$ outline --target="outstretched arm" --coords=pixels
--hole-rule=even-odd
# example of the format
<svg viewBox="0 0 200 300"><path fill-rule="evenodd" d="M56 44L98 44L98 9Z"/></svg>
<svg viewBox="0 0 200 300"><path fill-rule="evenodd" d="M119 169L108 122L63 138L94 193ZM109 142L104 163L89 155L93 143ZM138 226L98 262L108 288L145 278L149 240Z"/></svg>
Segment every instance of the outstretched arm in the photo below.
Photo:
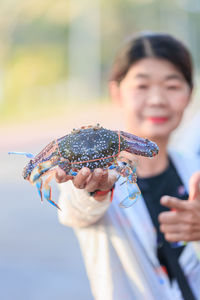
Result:
<svg viewBox="0 0 200 300"><path fill-rule="evenodd" d="M81 227L88 226L95 223L101 218L108 208L110 204L111 196L111 190L116 180L116 174L113 172L107 171L100 169L95 169L93 173L87 168L81 169L75 177L70 176L66 175L64 171L58 168L56 175L56 181L59 183L66 183L61 186L61 192L59 201L59 205L61 209L59 212L59 218L61 223L68 226L77 227ZM101 195L97 194L93 196L90 196L89 192L94 192L95 190L108 191Z"/></svg>

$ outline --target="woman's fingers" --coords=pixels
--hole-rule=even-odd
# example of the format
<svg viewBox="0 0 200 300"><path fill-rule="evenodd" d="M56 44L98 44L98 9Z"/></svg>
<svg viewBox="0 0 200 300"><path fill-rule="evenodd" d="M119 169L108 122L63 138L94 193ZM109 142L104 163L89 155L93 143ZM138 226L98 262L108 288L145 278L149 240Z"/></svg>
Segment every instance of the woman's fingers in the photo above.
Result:
<svg viewBox="0 0 200 300"><path fill-rule="evenodd" d="M184 232L188 234L192 234L192 233L200 230L199 226L195 224L189 223L180 223L176 224L161 224L160 227L160 231L164 233L182 233Z"/></svg>
<svg viewBox="0 0 200 300"><path fill-rule="evenodd" d="M56 168L55 179L57 183L62 183L74 178L75 177L66 174L64 170L63 170L59 167Z"/></svg>
<svg viewBox="0 0 200 300"><path fill-rule="evenodd" d="M91 172L90 169L85 167L80 170L74 178L74 176L66 175L66 174L62 169L58 167L56 171L56 175L55 176L56 180L58 183L62 183L72 179L73 181L74 186L79 189L84 189L89 192L92 192L96 190L108 190L112 188L114 184L117 179L116 173L111 171L105 170L98 168Z"/></svg>
<svg viewBox="0 0 200 300"><path fill-rule="evenodd" d="M84 188L87 192L92 192L96 190L108 190L112 188L117 178L116 174L114 172L98 168L96 169L92 172L90 172L90 170L86 168L85 168L80 171L74 179L73 181L75 186L78 188ZM82 173L84 169L85 169L84 175L83 173Z"/></svg>
<svg viewBox="0 0 200 300"><path fill-rule="evenodd" d="M104 172L102 169L96 169L92 172L91 176L88 181L85 187L85 188L88 192L92 192L98 189L99 189L100 185L101 185L101 181L104 180L104 179L102 179ZM105 181L107 176L105 173L104 177L105 176Z"/></svg>
<svg viewBox="0 0 200 300"><path fill-rule="evenodd" d="M190 234L183 232L185 233L181 232L169 233L164 234L165 238L168 242L175 242L182 241L186 242L193 241L199 241L199 233L200 232L196 231Z"/></svg>
<svg viewBox="0 0 200 300"><path fill-rule="evenodd" d="M88 179L91 175L91 170L90 172L89 168L83 167L85 168L82 168L74 178L73 181L75 187L80 189L84 189L87 184Z"/></svg>
<svg viewBox="0 0 200 300"><path fill-rule="evenodd" d="M183 210L187 209L188 203L185 201L178 199L174 197L168 196L163 196L160 201L161 205L165 206L173 210L179 209L177 210Z"/></svg>
<svg viewBox="0 0 200 300"><path fill-rule="evenodd" d="M200 201L200 173L199 171L195 173L191 176L189 183L189 201Z"/></svg>
<svg viewBox="0 0 200 300"><path fill-rule="evenodd" d="M85 168L81 169L75 177L71 175L67 175L64 170L63 170L59 167L56 169L55 178L58 183L62 183L67 181L71 179L72 181L73 179L74 185L78 188L84 188L87 182L87 180L91 172L90 171L88 168Z"/></svg>

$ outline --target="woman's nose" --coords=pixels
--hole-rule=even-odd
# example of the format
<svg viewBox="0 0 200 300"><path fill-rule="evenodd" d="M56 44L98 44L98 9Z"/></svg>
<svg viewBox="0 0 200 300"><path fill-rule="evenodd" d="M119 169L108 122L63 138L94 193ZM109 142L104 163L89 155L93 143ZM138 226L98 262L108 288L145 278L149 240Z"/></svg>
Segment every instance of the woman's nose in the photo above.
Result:
<svg viewBox="0 0 200 300"><path fill-rule="evenodd" d="M156 87L152 87L149 92L148 95L147 99L148 103L148 104L153 105L165 105L166 103L166 96L161 87L157 86Z"/></svg>

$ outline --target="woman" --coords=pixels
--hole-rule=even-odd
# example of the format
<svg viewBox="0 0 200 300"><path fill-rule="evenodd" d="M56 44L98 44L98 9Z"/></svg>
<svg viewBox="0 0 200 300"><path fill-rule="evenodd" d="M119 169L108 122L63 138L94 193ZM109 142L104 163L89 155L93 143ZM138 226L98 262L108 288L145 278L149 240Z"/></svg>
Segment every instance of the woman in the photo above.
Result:
<svg viewBox="0 0 200 300"><path fill-rule="evenodd" d="M200 299L200 265L198 257L200 234L200 195L199 186L200 182L199 161L196 157L183 157L181 153L169 152L167 148L170 135L179 124L183 114L190 100L193 86L191 60L188 51L183 44L167 34L143 34L130 40L122 49L113 66L109 85L111 97L116 105L120 106L124 119L126 131L152 140L158 144L160 150L158 155L152 159L139 157L137 170L138 182L142 195L138 201L130 208L124 210L118 206L126 192L126 185L120 185L113 173L98 169L91 173L89 169L83 168L73 180L60 169L57 173L57 182L64 182L60 198L60 205L62 210L59 214L60 221L65 225L74 227L77 236L82 250L94 298L104 300L132 299L136 300L145 299ZM111 190L115 182L113 202L110 204ZM180 241L188 241L186 246Z"/></svg>

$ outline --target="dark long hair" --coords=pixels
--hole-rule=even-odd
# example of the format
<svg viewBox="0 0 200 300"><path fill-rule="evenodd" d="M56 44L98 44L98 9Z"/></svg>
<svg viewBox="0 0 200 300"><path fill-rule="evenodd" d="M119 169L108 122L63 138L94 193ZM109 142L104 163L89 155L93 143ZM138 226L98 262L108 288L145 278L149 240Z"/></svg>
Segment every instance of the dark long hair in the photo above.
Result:
<svg viewBox="0 0 200 300"><path fill-rule="evenodd" d="M128 71L131 66L138 61L144 58L151 57L157 58L164 59L172 63L183 75L185 79L191 88L193 88L193 69L191 56L189 51L184 44L175 38L168 34L158 33L143 33L138 36L129 39L120 52L116 58L114 62L113 66L111 70L110 81L115 81L120 82L124 78Z"/></svg>

